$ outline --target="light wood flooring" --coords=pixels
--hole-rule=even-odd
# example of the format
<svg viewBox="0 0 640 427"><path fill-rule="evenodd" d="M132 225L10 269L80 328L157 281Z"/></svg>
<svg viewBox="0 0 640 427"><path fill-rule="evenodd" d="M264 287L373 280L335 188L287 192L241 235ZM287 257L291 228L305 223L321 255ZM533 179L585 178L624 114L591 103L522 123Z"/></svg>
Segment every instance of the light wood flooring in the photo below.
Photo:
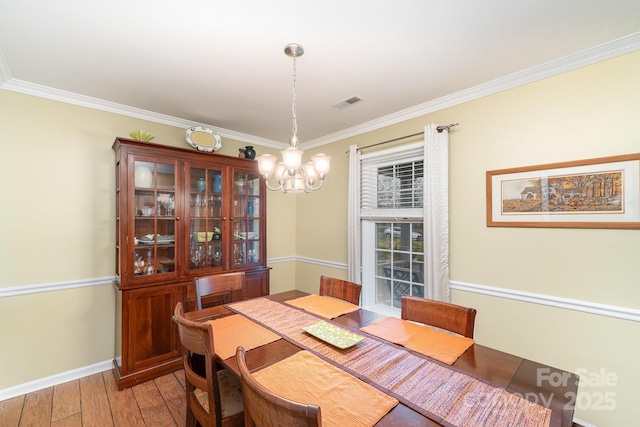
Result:
<svg viewBox="0 0 640 427"><path fill-rule="evenodd" d="M185 426L185 407L184 371L180 371L119 391L112 372L110 370L0 402L0 427L42 427L47 426L56 427L95 426L100 427L109 426L122 427L145 426Z"/></svg>
<svg viewBox="0 0 640 427"><path fill-rule="evenodd" d="M0 402L0 427L79 427L103 427L107 426L124 427L149 426L157 427L172 426L184 426L186 408L184 390L184 374L183 370L119 391L111 370L17 397ZM572 427L581 427L575 422Z"/></svg>

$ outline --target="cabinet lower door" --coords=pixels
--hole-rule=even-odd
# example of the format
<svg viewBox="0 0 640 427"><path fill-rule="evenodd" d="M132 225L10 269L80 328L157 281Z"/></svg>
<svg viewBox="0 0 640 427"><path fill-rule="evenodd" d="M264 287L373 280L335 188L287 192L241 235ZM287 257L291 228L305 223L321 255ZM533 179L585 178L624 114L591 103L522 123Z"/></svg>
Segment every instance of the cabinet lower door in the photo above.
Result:
<svg viewBox="0 0 640 427"><path fill-rule="evenodd" d="M177 303L185 300L186 284L171 284L127 291L123 291L123 321L123 327L129 330L123 332L122 365L120 369L119 388L124 388L176 370L181 367L181 346L176 326L172 320L173 311Z"/></svg>
<svg viewBox="0 0 640 427"><path fill-rule="evenodd" d="M251 299L269 295L269 269L262 269L249 270L245 272L245 278L243 286L242 299Z"/></svg>

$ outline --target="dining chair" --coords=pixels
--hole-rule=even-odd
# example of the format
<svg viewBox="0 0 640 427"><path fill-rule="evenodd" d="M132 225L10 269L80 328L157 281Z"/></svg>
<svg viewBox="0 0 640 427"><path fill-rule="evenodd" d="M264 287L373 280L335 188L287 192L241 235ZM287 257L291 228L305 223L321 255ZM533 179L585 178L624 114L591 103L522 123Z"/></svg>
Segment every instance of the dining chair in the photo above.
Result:
<svg viewBox="0 0 640 427"><path fill-rule="evenodd" d="M315 405L296 402L275 394L256 381L250 372L246 362L246 355L244 347L238 347L236 351L236 358L240 374L244 401L244 418L246 427L277 427L281 426L294 427L321 427L321 408Z"/></svg>
<svg viewBox="0 0 640 427"><path fill-rule="evenodd" d="M473 338L476 313L476 309L461 306L445 302L415 296L401 295L401 318L405 320L413 321L433 326L450 331L469 338Z"/></svg>
<svg viewBox="0 0 640 427"><path fill-rule="evenodd" d="M359 284L345 280L325 276L321 276L320 283L319 295L324 296L329 296L347 301L355 305L359 305L362 286Z"/></svg>
<svg viewBox="0 0 640 427"><path fill-rule="evenodd" d="M184 318L184 309L182 303L178 302L175 308L172 320L177 324L184 355L183 360L185 379L186 405L186 427L194 427L198 424L203 427L239 427L244 425L243 404L241 386L237 379L225 369L218 370L215 359L213 327L209 322L193 322ZM205 377L201 376L197 367L193 365L191 355L201 355L205 361Z"/></svg>
<svg viewBox="0 0 640 427"><path fill-rule="evenodd" d="M206 307L231 303L242 299L242 287L244 280L245 272L235 272L199 277L195 279L197 309L200 310L203 308L203 299L205 303L204 306Z"/></svg>

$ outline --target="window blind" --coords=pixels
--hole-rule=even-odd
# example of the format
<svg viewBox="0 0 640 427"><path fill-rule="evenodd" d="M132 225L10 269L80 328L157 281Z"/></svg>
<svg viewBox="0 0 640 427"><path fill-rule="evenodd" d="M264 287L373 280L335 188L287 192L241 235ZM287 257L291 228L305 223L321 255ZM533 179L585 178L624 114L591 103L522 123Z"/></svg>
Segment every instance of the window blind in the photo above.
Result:
<svg viewBox="0 0 640 427"><path fill-rule="evenodd" d="M361 217L386 217L422 215L423 201L424 163L423 158L423 143L405 146L401 151L397 148L361 156Z"/></svg>

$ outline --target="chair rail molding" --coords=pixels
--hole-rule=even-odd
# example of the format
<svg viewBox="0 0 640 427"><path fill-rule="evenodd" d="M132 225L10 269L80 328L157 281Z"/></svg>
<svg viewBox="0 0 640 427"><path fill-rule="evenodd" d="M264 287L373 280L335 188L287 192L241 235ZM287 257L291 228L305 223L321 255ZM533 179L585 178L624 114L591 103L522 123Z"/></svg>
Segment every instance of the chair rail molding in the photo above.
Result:
<svg viewBox="0 0 640 427"><path fill-rule="evenodd" d="M479 294L542 305L616 318L631 321L640 322L640 310L631 308L555 296L464 282L450 281L450 286L452 290ZM0 288L0 298L4 298L25 295L95 286L112 285L116 279L115 275L95 278L37 284ZM318 265L341 270L347 270L347 264L337 262L297 256L286 256L268 259L267 264L275 264L285 262L301 262Z"/></svg>
<svg viewBox="0 0 640 427"><path fill-rule="evenodd" d="M572 299L549 295L533 293L503 288L454 281L450 281L450 287L454 290L487 295L496 297L565 309L600 315L633 321L640 322L640 310L630 308Z"/></svg>
<svg viewBox="0 0 640 427"><path fill-rule="evenodd" d="M324 260L306 257L294 256L287 256L285 257L270 258L267 261L268 264L274 264L284 262L302 262L306 263L319 265L324 266L331 268L346 270L347 268L347 264Z"/></svg>
<svg viewBox="0 0 640 427"><path fill-rule="evenodd" d="M16 286L0 288L0 298L2 298L40 293L95 286L109 285L113 284L116 279L115 275L103 277L75 280L45 283Z"/></svg>

